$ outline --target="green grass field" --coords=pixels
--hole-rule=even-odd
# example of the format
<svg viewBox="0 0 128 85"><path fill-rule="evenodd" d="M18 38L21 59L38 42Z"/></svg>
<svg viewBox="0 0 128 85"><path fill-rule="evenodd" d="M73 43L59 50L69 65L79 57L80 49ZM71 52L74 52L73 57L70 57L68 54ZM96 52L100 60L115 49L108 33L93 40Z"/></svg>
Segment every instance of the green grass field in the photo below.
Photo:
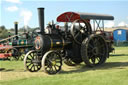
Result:
<svg viewBox="0 0 128 85"><path fill-rule="evenodd" d="M106 62L106 63L98 67L90 68L86 67L84 63L83 63L80 65L73 67L63 65L62 70L59 74L53 75L49 75L45 74L41 69L39 72L33 73L26 71L24 69L23 61L0 61L0 85L128 85L128 47L116 47L115 49L115 53L111 53L110 59L109 57Z"/></svg>

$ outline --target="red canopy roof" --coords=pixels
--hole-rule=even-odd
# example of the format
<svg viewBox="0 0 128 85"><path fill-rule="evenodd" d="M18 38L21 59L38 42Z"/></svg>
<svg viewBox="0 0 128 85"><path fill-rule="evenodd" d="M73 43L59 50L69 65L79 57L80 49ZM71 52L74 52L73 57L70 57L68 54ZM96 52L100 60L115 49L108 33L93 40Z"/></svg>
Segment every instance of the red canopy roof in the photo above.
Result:
<svg viewBox="0 0 128 85"><path fill-rule="evenodd" d="M76 20L77 19L89 20L92 19L105 20L114 20L114 17L110 15L97 14L91 13L84 13L70 12L66 12L64 13L63 13L57 17L57 22L72 22Z"/></svg>

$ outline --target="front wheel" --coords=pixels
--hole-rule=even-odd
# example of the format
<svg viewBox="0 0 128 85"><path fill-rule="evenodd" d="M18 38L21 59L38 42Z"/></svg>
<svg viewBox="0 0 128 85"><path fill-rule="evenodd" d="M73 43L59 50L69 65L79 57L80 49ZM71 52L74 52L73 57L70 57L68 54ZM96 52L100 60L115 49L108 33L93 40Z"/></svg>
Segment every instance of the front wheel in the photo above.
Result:
<svg viewBox="0 0 128 85"><path fill-rule="evenodd" d="M33 50L29 51L25 56L24 61L24 65L26 69L27 70L31 72L36 72L40 70L41 68L41 63L40 56L39 56L37 51Z"/></svg>
<svg viewBox="0 0 128 85"><path fill-rule="evenodd" d="M45 72L49 74L54 74L58 73L61 69L62 63L62 59L59 53L55 51L49 51L45 53L42 59L42 65L44 72Z"/></svg>

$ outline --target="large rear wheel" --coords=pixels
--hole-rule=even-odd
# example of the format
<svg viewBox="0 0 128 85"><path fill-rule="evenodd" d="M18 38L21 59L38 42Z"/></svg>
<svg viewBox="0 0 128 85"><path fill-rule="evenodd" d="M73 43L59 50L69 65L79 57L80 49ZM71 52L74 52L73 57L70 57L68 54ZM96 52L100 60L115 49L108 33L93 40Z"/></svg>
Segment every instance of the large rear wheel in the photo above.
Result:
<svg viewBox="0 0 128 85"><path fill-rule="evenodd" d="M108 50L107 45L104 39L101 35L95 35L93 34L91 35L87 38L83 40L81 47L81 55L83 60L87 66L92 67L97 66L103 64L106 60L106 59L108 56Z"/></svg>

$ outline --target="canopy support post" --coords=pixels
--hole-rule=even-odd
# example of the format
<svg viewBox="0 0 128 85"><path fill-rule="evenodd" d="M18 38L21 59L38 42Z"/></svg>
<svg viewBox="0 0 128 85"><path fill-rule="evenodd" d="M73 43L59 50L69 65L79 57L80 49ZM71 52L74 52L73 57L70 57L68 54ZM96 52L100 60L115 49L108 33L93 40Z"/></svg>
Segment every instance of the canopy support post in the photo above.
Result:
<svg viewBox="0 0 128 85"><path fill-rule="evenodd" d="M104 20L102 20L102 24L103 30L104 32Z"/></svg>

